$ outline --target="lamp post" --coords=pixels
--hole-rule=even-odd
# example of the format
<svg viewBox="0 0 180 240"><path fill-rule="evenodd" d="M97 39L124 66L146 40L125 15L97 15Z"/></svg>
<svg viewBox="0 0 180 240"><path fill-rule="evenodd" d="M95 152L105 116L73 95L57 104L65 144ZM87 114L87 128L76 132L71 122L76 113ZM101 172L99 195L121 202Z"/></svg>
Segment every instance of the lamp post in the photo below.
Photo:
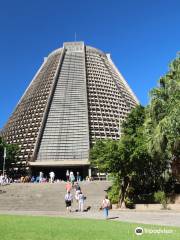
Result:
<svg viewBox="0 0 180 240"><path fill-rule="evenodd" d="M5 167L6 155L6 147L4 147L4 156L3 169L3 178L4 176L5 171Z"/></svg>

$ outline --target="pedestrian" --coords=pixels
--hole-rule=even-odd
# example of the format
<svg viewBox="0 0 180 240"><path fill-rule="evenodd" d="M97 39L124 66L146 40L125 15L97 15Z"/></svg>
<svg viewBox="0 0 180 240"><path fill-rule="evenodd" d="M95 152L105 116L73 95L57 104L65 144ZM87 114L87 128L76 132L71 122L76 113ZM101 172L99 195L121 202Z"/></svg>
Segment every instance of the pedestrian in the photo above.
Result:
<svg viewBox="0 0 180 240"><path fill-rule="evenodd" d="M34 183L36 179L35 176L32 176L30 182L33 183Z"/></svg>
<svg viewBox="0 0 180 240"><path fill-rule="evenodd" d="M78 204L79 202L78 206L79 204L78 209L81 213L82 212L84 211L84 202L85 198L84 194L80 191L78 195Z"/></svg>
<svg viewBox="0 0 180 240"><path fill-rule="evenodd" d="M43 173L44 172L40 171L39 176L39 183L42 183L43 181Z"/></svg>
<svg viewBox="0 0 180 240"><path fill-rule="evenodd" d="M66 191L67 193L71 191L72 187L71 183L68 181L67 180L66 187Z"/></svg>
<svg viewBox="0 0 180 240"><path fill-rule="evenodd" d="M107 195L106 195L102 202L102 207L104 214L105 219L108 219L110 204L110 200L109 200Z"/></svg>
<svg viewBox="0 0 180 240"><path fill-rule="evenodd" d="M77 172L77 182L81 181L80 180L79 172Z"/></svg>
<svg viewBox="0 0 180 240"><path fill-rule="evenodd" d="M52 170L49 174L50 178L50 183L53 183L54 182L55 174Z"/></svg>
<svg viewBox="0 0 180 240"><path fill-rule="evenodd" d="M69 181L69 176L70 174L68 169L66 172L66 180Z"/></svg>
<svg viewBox="0 0 180 240"><path fill-rule="evenodd" d="M77 181L74 185L75 190L81 190L80 186Z"/></svg>
<svg viewBox="0 0 180 240"><path fill-rule="evenodd" d="M4 184L8 184L9 183L9 179L6 173L4 176Z"/></svg>
<svg viewBox="0 0 180 240"><path fill-rule="evenodd" d="M65 196L65 198L66 208L68 212L71 212L71 206L73 201L73 197L71 193L69 192L71 191L68 191Z"/></svg>
<svg viewBox="0 0 180 240"><path fill-rule="evenodd" d="M0 185L3 185L4 181L4 177L2 173L0 176Z"/></svg>
<svg viewBox="0 0 180 240"><path fill-rule="evenodd" d="M78 203L79 201L79 195L81 191L80 189L75 189L75 198Z"/></svg>
<svg viewBox="0 0 180 240"><path fill-rule="evenodd" d="M74 186L75 176L74 178L74 174L71 170L70 174L69 179L70 177L70 181L72 185L73 186Z"/></svg>

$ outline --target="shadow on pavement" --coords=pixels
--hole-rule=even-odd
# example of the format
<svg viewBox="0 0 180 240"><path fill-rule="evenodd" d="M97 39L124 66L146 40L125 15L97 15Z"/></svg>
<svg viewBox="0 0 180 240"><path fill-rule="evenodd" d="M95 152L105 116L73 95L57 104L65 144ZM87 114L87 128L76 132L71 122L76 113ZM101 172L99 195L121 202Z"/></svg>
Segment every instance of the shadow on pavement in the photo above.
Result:
<svg viewBox="0 0 180 240"><path fill-rule="evenodd" d="M120 218L118 217L109 217L108 220L110 220Z"/></svg>

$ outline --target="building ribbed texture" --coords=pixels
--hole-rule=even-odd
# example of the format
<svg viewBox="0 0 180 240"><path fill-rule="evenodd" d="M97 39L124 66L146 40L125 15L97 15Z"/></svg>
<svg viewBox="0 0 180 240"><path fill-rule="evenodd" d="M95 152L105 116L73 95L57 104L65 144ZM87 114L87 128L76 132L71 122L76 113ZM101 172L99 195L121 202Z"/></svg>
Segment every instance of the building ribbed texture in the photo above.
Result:
<svg viewBox="0 0 180 240"><path fill-rule="evenodd" d="M113 63L109 55L93 47L85 46L83 42L67 42L60 48L51 53L45 60L17 105L15 110L5 126L1 134L8 143L15 143L20 145L21 149L20 157L22 162L27 163L33 166L83 166L88 165L89 151L91 145L98 139L105 139L110 138L115 140L119 138L121 133L120 122L123 121L132 108L138 104L138 100L122 76Z"/></svg>

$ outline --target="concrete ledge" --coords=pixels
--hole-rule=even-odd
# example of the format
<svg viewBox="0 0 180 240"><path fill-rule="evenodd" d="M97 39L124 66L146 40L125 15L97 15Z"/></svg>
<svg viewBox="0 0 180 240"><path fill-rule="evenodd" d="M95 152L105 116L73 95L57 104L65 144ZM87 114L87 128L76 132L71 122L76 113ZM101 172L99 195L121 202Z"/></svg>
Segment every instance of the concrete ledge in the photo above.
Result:
<svg viewBox="0 0 180 240"><path fill-rule="evenodd" d="M63 166L61 167L68 166L87 166L91 164L86 160L67 160L51 161L44 161L46 160L42 161L29 162L29 166L48 166L46 167L51 166L51 167L56 166Z"/></svg>
<svg viewBox="0 0 180 240"><path fill-rule="evenodd" d="M149 210L151 211L156 210L162 210L163 208L161 204L136 204L135 207L136 210L144 211L146 210L150 211ZM168 204L167 207L167 209L172 210L176 210L180 211L180 204Z"/></svg>
<svg viewBox="0 0 180 240"><path fill-rule="evenodd" d="M135 204L135 208L131 210L144 211L158 211L163 210L163 208L161 204ZM168 204L167 206L167 210L171 210L180 211L180 204ZM130 210L132 209L124 208L126 209L121 209L117 207L117 204L113 204L112 207L113 210Z"/></svg>

